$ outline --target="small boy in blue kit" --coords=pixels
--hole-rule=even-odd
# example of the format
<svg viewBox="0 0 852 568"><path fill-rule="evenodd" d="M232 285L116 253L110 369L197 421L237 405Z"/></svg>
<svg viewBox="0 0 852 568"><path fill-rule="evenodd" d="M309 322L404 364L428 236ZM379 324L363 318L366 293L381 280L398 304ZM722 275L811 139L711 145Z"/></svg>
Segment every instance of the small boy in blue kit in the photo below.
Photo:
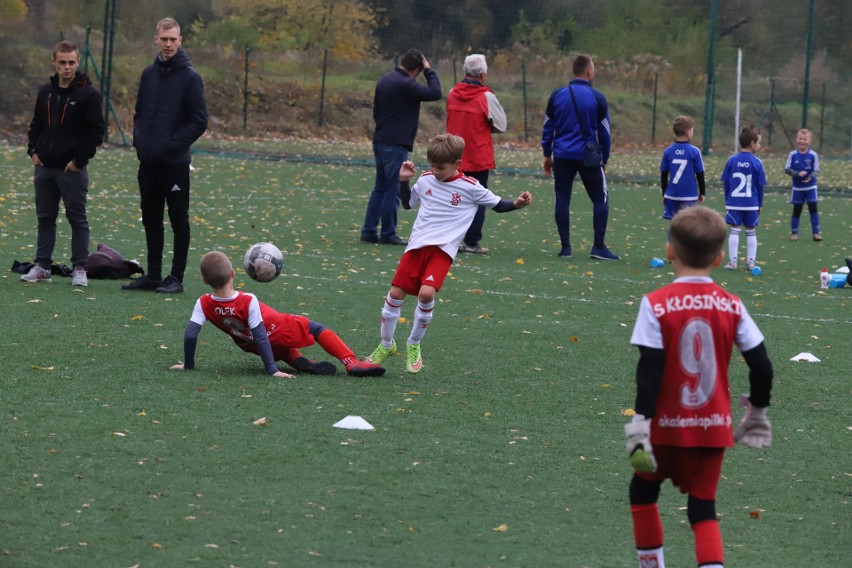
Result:
<svg viewBox="0 0 852 568"><path fill-rule="evenodd" d="M675 135L675 142L664 151L660 165L661 179L661 188L663 193L664 219L671 220L680 209L704 202L705 196L705 188L704 165L700 150L690 143L694 133L694 120L689 116L680 115L673 120L673 131Z"/></svg>
<svg viewBox="0 0 852 568"><path fill-rule="evenodd" d="M728 159L721 178L724 188L726 211L726 222L731 228L728 242L729 254L729 261L724 268L736 271L738 262L739 236L744 227L746 235L747 269L753 270L757 255L757 247L756 228L763 202L763 196L766 183L765 172L761 160L754 155L760 149L761 133L753 124L742 128L739 137L739 142L742 150Z"/></svg>
<svg viewBox="0 0 852 568"><path fill-rule="evenodd" d="M792 190L790 203L794 206L791 221L791 240L798 240L800 217L805 203L807 203L810 216L813 241L822 241L819 214L817 210L817 175L819 171L819 159L817 153L811 149L812 132L808 129L801 129L797 134L797 149L790 152L785 165L785 173L792 177Z"/></svg>

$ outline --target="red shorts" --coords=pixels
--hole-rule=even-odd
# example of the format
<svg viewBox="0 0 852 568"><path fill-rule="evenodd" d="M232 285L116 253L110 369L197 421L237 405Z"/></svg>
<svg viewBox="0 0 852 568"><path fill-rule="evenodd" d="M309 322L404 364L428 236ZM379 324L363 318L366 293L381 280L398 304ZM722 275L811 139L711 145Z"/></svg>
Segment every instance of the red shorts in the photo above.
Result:
<svg viewBox="0 0 852 568"><path fill-rule="evenodd" d="M637 476L649 481L661 482L667 479L671 479L673 485L677 487L681 493L687 493L697 498L707 500L715 500L717 487L721 474L725 448L685 448L672 446L656 445L652 449L658 465L657 471L652 473L636 472Z"/></svg>
<svg viewBox="0 0 852 568"><path fill-rule="evenodd" d="M299 315L274 312L267 313L264 322L275 360L283 359L291 348L304 348L314 344L315 340L309 329L310 321L307 317ZM245 351L259 355L255 342L245 342L235 339L238 345Z"/></svg>
<svg viewBox="0 0 852 568"><path fill-rule="evenodd" d="M391 284L402 289L406 294L417 296L421 287L426 284L439 291L449 271L453 261L451 257L437 246L433 245L405 252L400 261L395 275Z"/></svg>

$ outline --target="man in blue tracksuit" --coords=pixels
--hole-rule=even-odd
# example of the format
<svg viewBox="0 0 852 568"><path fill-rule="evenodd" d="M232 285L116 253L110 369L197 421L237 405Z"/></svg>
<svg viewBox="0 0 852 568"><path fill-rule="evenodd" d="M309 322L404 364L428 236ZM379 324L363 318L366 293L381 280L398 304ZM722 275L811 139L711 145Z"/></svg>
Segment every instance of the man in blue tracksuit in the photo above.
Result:
<svg viewBox="0 0 852 568"><path fill-rule="evenodd" d="M134 115L133 144L140 162L138 174L142 220L145 229L147 249L147 274L122 286L126 290L154 290L160 293L179 293L183 291L183 280L190 242L189 218L191 145L206 131L208 116L201 77L192 66L188 56L180 47L182 42L179 25L173 18L165 18L157 24L155 42L160 50L154 63L142 70ZM166 204L174 237L173 257L170 274L162 279L162 262L164 243L163 215Z"/></svg>
<svg viewBox="0 0 852 568"><path fill-rule="evenodd" d="M399 169L412 150L419 124L420 102L425 101L436 101L441 99L442 93L437 73L431 67L429 62L419 50L411 49L401 59L398 67L384 75L377 83L374 96L373 114L376 126L373 138L373 148L376 165L376 175L375 184L367 205L364 224L361 233L361 241L395 245L407 245L407 241L397 235L396 228L399 203ZM415 79L422 73L428 83L424 86ZM380 234L377 228L381 221Z"/></svg>
<svg viewBox="0 0 852 568"><path fill-rule="evenodd" d="M589 55L578 55L573 64L574 79L566 86L553 91L548 101L541 142L544 156L543 166L545 174L554 176L555 198L555 219L562 246L559 256L569 258L572 254L570 239L570 204L573 181L578 172L593 205L594 242L590 257L603 260L619 260L618 256L609 250L605 243L609 206L605 170L610 153L611 140L607 101L604 95L591 86L595 73L594 63ZM585 166L583 162L586 142L596 142L600 147L603 159L599 165Z"/></svg>

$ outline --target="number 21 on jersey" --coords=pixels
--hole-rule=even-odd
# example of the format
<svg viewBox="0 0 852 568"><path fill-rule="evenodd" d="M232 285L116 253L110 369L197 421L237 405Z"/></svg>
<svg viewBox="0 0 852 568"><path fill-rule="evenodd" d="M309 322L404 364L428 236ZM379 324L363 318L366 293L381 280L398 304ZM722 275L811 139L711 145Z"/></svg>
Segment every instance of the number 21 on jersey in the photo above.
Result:
<svg viewBox="0 0 852 568"><path fill-rule="evenodd" d="M732 173L732 178L736 181L736 185L731 194L732 197L739 197L750 198L752 194L752 174L745 174L738 172Z"/></svg>

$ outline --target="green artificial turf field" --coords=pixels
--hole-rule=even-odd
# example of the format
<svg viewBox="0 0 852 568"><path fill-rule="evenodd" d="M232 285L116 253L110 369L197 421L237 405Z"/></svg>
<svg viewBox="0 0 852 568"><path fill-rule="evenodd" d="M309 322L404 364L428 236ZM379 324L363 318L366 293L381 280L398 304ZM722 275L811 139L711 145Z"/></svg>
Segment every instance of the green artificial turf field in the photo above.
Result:
<svg viewBox="0 0 852 568"><path fill-rule="evenodd" d="M633 406L636 350L628 344L640 298L671 279L670 265L653 270L648 261L663 254L665 235L657 178L659 153L614 156L609 169L611 205L608 245L624 259L616 264L591 260L591 205L579 184L573 201L574 258L559 259L551 181L539 174L537 152L501 150L491 189L506 199L530 189L535 203L523 211L487 217L483 245L492 249L489 256L459 256L444 287L423 345L424 371L409 376L400 356L389 359L384 378L302 377L276 381L264 375L260 360L237 349L226 335L207 325L200 336L195 372L170 371L182 357L182 334L196 297L206 291L196 268L201 254L214 248L227 252L237 268L237 284L282 311L304 314L332 328L362 357L378 343L380 309L402 249L358 242L373 175L369 146L325 147L309 151L314 158L258 159L254 154L198 152L192 190L193 239L184 295L120 291L120 281L93 280L87 289L72 289L70 279L55 277L52 284L27 285L7 270L0 280L3 320L0 433L0 567L90 566L114 567L211 566L623 567L635 565L627 492L631 471L623 449L623 411ZM729 566L758 567L845 566L852 551L850 431L850 288L820 291L817 272L852 255L850 162L823 160L822 243L788 241L789 208L781 157L764 157L771 184L758 231L760 277L718 269L713 276L743 300L765 335L776 373L773 403L774 444L763 451L736 446L727 455L717 503ZM138 205L135 158L129 150L105 149L90 164L92 238L144 262L145 246ZM32 260L36 236L30 167L23 148L0 146L0 246L5 264ZM694 566L685 498L667 485L660 500L669 566ZM247 246L264 239L275 243L287 254L283 275L269 285L250 281L240 267ZM708 206L724 209L718 178L725 157L708 158ZM730 365L733 393L747 392L747 368L737 354ZM61 216L55 261L69 263L70 232ZM345 415L361 416L376 428L368 432L332 428ZM408 300L395 340L404 344L415 303ZM415 214L400 211L400 234L407 236ZM789 360L804 350L822 359L817 365ZM307 356L326 359L320 347L310 347ZM314 156L323 151L336 159L327 164Z"/></svg>

